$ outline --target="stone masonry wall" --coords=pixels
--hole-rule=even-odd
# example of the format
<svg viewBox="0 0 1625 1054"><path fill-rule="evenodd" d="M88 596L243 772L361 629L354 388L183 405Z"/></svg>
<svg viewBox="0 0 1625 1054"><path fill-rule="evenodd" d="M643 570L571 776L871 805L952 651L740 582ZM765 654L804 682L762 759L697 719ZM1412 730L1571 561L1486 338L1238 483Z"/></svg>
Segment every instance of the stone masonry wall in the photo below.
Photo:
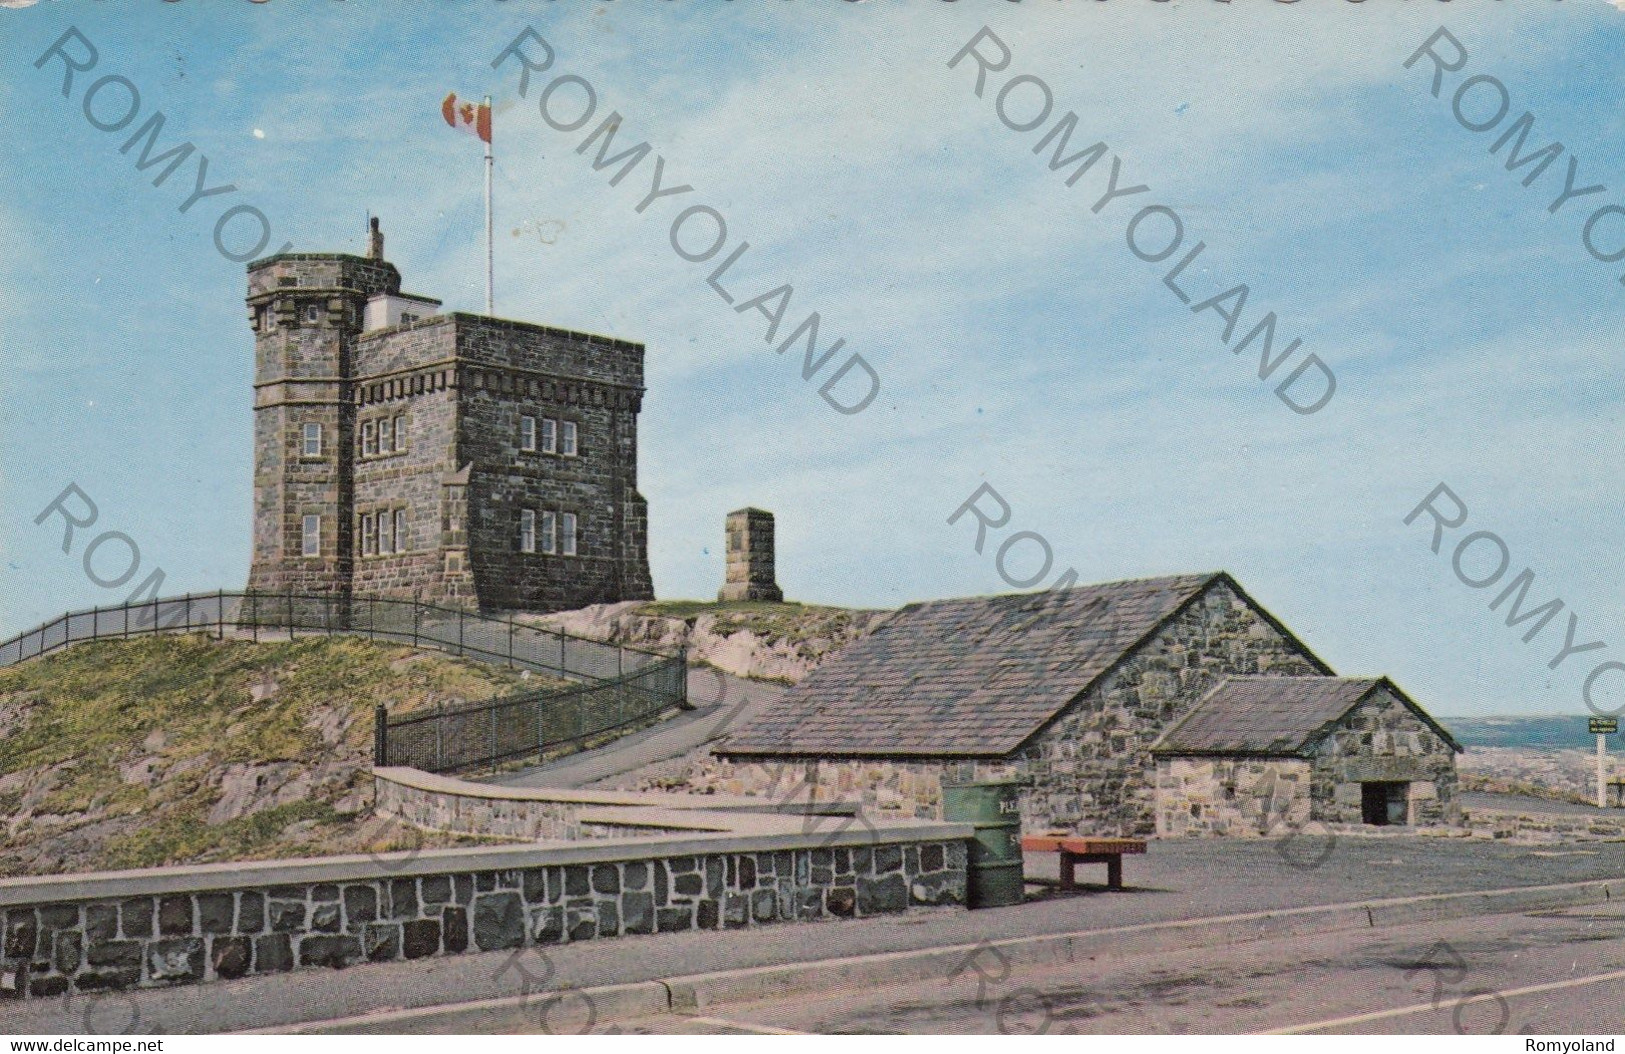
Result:
<svg viewBox="0 0 1625 1054"><path fill-rule="evenodd" d="M1166 757L1158 759L1157 835L1166 837L1188 835L1256 836L1279 835L1302 829L1311 819L1310 761L1296 758L1236 758Z"/></svg>
<svg viewBox="0 0 1625 1054"><path fill-rule="evenodd" d="M457 315L458 355L467 364L460 385L459 448L475 468L471 489L470 552L481 602L486 608L552 611L654 596L647 560L647 510L637 487L636 423L642 400L642 346L625 342ZM552 553L519 551L520 513L525 509L542 512L576 516L576 553ZM575 424L578 436L576 453L553 452L521 450L520 417Z"/></svg>
<svg viewBox="0 0 1625 1054"><path fill-rule="evenodd" d="M1448 743L1384 686L1348 715L1323 741L1314 760L1312 787L1315 819L1327 822L1361 824L1361 783L1370 781L1403 781L1409 783L1409 824L1413 826L1454 824L1460 821L1455 753Z"/></svg>
<svg viewBox="0 0 1625 1054"><path fill-rule="evenodd" d="M1023 825L1072 829L1085 834L1125 836L1155 833L1156 762L1148 748L1172 722L1180 718L1224 677L1234 675L1307 675L1327 672L1298 641L1283 633L1226 582L1220 579L1116 668L1020 753L1034 786L1023 796Z"/></svg>
<svg viewBox="0 0 1625 1054"><path fill-rule="evenodd" d="M729 929L834 917L864 917L904 911L912 905L951 905L965 902L966 846L954 841L681 854L681 848L645 846L641 859L389 877L389 860L377 860L376 874L360 879L260 885L245 877L231 887L19 904L0 908L0 997L47 997L75 991L172 986L314 967L329 967L676 931ZM151 872L157 882L178 868Z"/></svg>
<svg viewBox="0 0 1625 1054"><path fill-rule="evenodd" d="M840 759L815 761L725 759L711 755L690 769L683 782L688 789L727 794L765 797L776 801L807 800L818 803L848 801L860 803L864 813L887 817L941 819L941 785L946 782L1023 777L1026 769L1018 763L992 762L912 762L877 759ZM1025 821L1024 828L1036 829Z"/></svg>
<svg viewBox="0 0 1625 1054"><path fill-rule="evenodd" d="M456 371L449 363L455 352L455 329L448 319L437 317L363 336L358 344L357 367L356 434L387 419L395 432L398 420L405 425L405 436L394 435L393 450L367 455L354 446L354 531L364 516L405 510L407 531L392 553L367 552L359 537L355 549L355 593L405 597L417 595L426 601L453 606L474 605L473 579L467 568L465 524L451 505L448 481L459 467Z"/></svg>

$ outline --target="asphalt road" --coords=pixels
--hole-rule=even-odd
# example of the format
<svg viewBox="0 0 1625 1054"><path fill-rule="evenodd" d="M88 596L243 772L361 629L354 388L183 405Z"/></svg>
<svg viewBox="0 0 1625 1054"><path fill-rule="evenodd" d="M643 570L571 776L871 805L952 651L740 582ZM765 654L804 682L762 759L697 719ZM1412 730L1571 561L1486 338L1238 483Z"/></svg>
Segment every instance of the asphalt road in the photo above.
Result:
<svg viewBox="0 0 1625 1054"><path fill-rule="evenodd" d="M688 672L688 697L695 709L679 713L658 724L629 735L597 749L574 754L543 765L500 776L493 782L518 786L569 789L588 787L640 769L679 759L750 721L783 694L784 685L734 677L709 667L691 666Z"/></svg>
<svg viewBox="0 0 1625 1054"><path fill-rule="evenodd" d="M1625 1026L1625 903L1531 914L1491 916L1448 922L1127 958L1101 958L1063 968L1011 971L990 948L970 955L953 974L931 982L712 1008L695 1017L668 1016L622 1023L617 1031L643 1033L1237 1034L1259 1032L1449 1034L1506 1033L1612 1035Z"/></svg>

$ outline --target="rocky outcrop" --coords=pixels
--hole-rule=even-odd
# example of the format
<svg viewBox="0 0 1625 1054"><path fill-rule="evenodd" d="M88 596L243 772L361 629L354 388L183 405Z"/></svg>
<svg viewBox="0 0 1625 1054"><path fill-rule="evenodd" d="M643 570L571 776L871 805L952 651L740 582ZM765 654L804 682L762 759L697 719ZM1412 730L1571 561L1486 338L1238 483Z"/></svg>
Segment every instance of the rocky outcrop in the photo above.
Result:
<svg viewBox="0 0 1625 1054"><path fill-rule="evenodd" d="M798 682L827 657L873 630L892 612L790 605L765 605L759 609L722 606L683 615L662 614L661 606L640 602L624 602L541 616L521 617L522 621L612 643L663 651L686 648L690 663L705 663L736 676L789 683Z"/></svg>

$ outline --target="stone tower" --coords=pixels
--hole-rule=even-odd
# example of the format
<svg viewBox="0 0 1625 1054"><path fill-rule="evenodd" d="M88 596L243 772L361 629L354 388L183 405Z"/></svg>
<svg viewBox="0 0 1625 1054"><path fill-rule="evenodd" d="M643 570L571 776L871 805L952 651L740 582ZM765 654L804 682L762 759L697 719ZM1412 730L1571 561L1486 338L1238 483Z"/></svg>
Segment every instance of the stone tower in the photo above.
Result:
<svg viewBox="0 0 1625 1054"><path fill-rule="evenodd" d="M774 517L770 512L754 508L744 508L728 514L726 521L726 556L725 583L718 595L720 601L761 601L782 602L784 595L776 583L775 562Z"/></svg>
<svg viewBox="0 0 1625 1054"><path fill-rule="evenodd" d="M367 256L290 253L249 264L248 307L256 345L254 558L248 586L257 591L422 597L425 601L490 610L550 611L653 596L646 551L647 510L637 486L637 417L641 409L644 348L632 342L477 315L440 313L439 300L402 293L400 273L383 259L383 235L373 220Z"/></svg>
<svg viewBox="0 0 1625 1054"><path fill-rule="evenodd" d="M341 600L350 594L353 559L350 523L353 429L352 366L367 301L375 295L399 292L401 277L382 257L382 239L373 220L372 255L365 258L341 254L286 254L249 264L247 305L255 340L255 501L253 559L248 588L258 591L333 594Z"/></svg>

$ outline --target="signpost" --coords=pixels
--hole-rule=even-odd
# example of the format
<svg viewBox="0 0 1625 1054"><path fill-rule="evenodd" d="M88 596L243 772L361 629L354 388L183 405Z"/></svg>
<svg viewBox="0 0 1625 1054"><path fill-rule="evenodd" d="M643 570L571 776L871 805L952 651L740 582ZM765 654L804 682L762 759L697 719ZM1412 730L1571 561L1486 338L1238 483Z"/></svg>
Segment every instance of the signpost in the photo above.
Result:
<svg viewBox="0 0 1625 1054"><path fill-rule="evenodd" d="M1599 718L1593 717L1588 720L1588 731L1597 736L1597 805L1599 809L1606 808L1605 759L1606 753L1606 735L1618 733L1618 718Z"/></svg>

